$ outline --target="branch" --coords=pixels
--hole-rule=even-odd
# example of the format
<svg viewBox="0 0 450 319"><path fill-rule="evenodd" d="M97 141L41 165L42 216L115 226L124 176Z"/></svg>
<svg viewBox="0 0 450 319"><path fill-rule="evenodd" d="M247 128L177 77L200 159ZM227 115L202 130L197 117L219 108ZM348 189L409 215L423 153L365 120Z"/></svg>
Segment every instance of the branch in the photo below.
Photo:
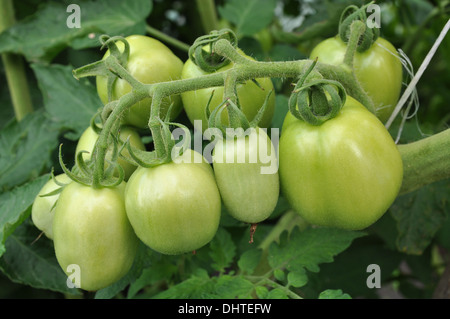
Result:
<svg viewBox="0 0 450 319"><path fill-rule="evenodd" d="M400 152L403 160L404 173L402 186L399 194L411 192L421 187L431 183L450 178L450 129L415 142L397 146Z"/></svg>

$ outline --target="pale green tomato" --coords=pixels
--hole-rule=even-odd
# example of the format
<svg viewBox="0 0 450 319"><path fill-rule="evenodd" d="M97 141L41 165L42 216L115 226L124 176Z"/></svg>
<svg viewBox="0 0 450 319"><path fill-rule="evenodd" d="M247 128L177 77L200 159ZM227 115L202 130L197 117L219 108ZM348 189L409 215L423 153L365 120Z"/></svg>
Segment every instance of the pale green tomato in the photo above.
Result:
<svg viewBox="0 0 450 319"><path fill-rule="evenodd" d="M81 151L86 151L90 153L83 153L83 159L86 161L90 159L96 142L97 142L99 135L89 126L82 134L77 144L76 151L76 155ZM120 130L119 137L121 141L125 142L130 137L130 144L134 147L141 150L145 150L145 146L136 130L130 127L123 126ZM122 158L119 157L117 161L121 165L124 170L125 176L125 181L129 178L136 168L136 166ZM107 152L106 158L111 159L112 155L112 151L113 145ZM126 148L121 152L126 156L130 155Z"/></svg>
<svg viewBox="0 0 450 319"><path fill-rule="evenodd" d="M130 53L126 68L131 75L137 80L145 84L171 81L180 79L183 62L166 46L161 42L148 36L138 35L134 35L126 37L130 47ZM146 98L131 107L125 114L123 120L123 125L129 125L141 128L147 128L150 115L152 98ZM181 112L182 108L181 99L179 95L173 95L163 99L161 107L161 118L164 118L168 110L169 106L173 103L171 115L172 120ZM117 100L124 95L131 91L131 87L128 82L122 79L117 79L113 85L112 94L112 99ZM96 81L98 95L104 104L108 103L107 84L107 80L105 76L97 76ZM117 44L119 50L123 51L124 45L120 40ZM103 59L109 56L109 49L104 55Z"/></svg>
<svg viewBox="0 0 450 319"><path fill-rule="evenodd" d="M203 131L208 128L208 124L205 113L207 104L210 99L213 92L214 93L209 106L211 112L222 103L223 99L224 89L223 87L215 87L183 92L181 95L184 109L191 123L195 125L194 120L201 120L202 128ZM261 108L266 98L267 94L273 90L273 84L270 78L258 78L257 81L261 87L260 87L250 80L241 84L237 84L237 93L241 108L247 119L251 121ZM190 79L199 77L204 75L211 74L202 70L189 59L185 63L181 75L182 79ZM265 112L259 124L260 127L266 128L270 127L275 107L275 95L272 91ZM225 71L233 67L233 62L221 68L214 73ZM222 115L223 122L225 125L228 121L228 112L225 110Z"/></svg>
<svg viewBox="0 0 450 319"><path fill-rule="evenodd" d="M54 195L48 196L42 196L52 192L56 190L62 186L57 185L53 179L50 179L43 187L38 194L33 203L31 215L32 219L34 225L46 235L49 239L53 239L53 221L55 209L56 201L58 200L60 193ZM66 184L70 183L71 179L65 174L62 174L55 176L56 180L61 183Z"/></svg>
<svg viewBox="0 0 450 319"><path fill-rule="evenodd" d="M125 199L127 215L138 237L150 248L163 254L174 255L194 251L209 243L215 235L219 226L221 211L221 202L220 195L211 166L204 159L201 163L189 162L192 157L191 150L186 150L179 162L172 162L149 168L139 167L129 179L126 190ZM188 160L184 163L183 158Z"/></svg>
<svg viewBox="0 0 450 319"><path fill-rule="evenodd" d="M229 214L238 220L248 223L258 223L268 218L273 211L277 203L279 195L279 185L278 164L275 149L269 137L263 129L259 128L251 128L246 134L233 138L227 138L219 139L214 147L213 160L213 167L220 193L224 204Z"/></svg>
<svg viewBox="0 0 450 319"><path fill-rule="evenodd" d="M53 225L54 243L56 257L62 269L68 276L75 275L71 271L73 264L79 268L80 282L80 288L89 291L95 291L107 287L122 278L132 266L139 242L127 218L124 201L125 182L114 188L102 188L98 189L73 182L63 190L57 203Z"/></svg>
<svg viewBox="0 0 450 319"><path fill-rule="evenodd" d="M403 173L402 158L391 136L382 123L360 103L348 95L346 102L338 115L318 126L314 126L295 118L291 113L287 114L281 135L279 147L280 169L280 177L282 192L292 207L296 211L308 222L315 225L355 230L364 229L378 220L388 209L398 195L402 183Z"/></svg>
<svg viewBox="0 0 450 319"><path fill-rule="evenodd" d="M385 39L379 37L369 49L363 52L355 52L354 59L354 66L356 77L369 96L373 100L377 117L384 123L386 122L393 111L398 101L402 86L402 65L397 51L393 45ZM347 46L338 36L320 42L311 52L310 57L312 59L318 58L318 62L335 65L342 65Z"/></svg>

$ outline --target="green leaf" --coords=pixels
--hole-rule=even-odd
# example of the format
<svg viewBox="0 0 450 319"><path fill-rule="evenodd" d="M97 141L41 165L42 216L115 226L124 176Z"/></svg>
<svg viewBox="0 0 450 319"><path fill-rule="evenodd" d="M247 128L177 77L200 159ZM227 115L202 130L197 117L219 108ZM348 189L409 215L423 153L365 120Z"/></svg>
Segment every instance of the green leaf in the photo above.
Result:
<svg viewBox="0 0 450 319"><path fill-rule="evenodd" d="M320 293L319 298L320 299L352 299L350 295L347 294L342 292L343 291L339 289L335 290L328 289L330 290L326 290Z"/></svg>
<svg viewBox="0 0 450 319"><path fill-rule="evenodd" d="M238 267L243 271L248 274L252 274L254 270L258 265L260 261L262 253L262 250L258 249L251 249L242 253L238 261Z"/></svg>
<svg viewBox="0 0 450 319"><path fill-rule="evenodd" d="M198 269L191 277L183 281L176 285L172 286L166 290L160 293L152 298L159 299L194 299L198 298L201 299L208 298L212 298L211 293L214 289L214 281L209 277L207 272L203 269Z"/></svg>
<svg viewBox="0 0 450 319"><path fill-rule="evenodd" d="M44 175L28 183L14 189L8 192L2 193L0 196L0 256L2 256L5 251L5 247L4 245L6 240L23 221L30 215L30 210L27 209L31 206L40 190L49 179L49 175Z"/></svg>
<svg viewBox="0 0 450 319"><path fill-rule="evenodd" d="M0 34L0 53L7 52L17 53L25 56L28 61L51 61L60 51L69 46L78 49L99 46L98 36L102 34L117 35L128 35L134 33L145 34L145 20L152 10L152 2L145 0L132 0L128 1L114 0L101 0L97 1L81 0L76 3L80 9L79 20L81 28L70 28L67 22L75 21L75 11L67 11L68 7L73 1L65 0L56 2L45 2L36 13L20 21Z"/></svg>
<svg viewBox="0 0 450 319"><path fill-rule="evenodd" d="M37 229L29 222L23 222L6 241L6 251L0 259L0 270L13 282L30 286L36 288L45 289L73 295L78 295L81 293L76 289L67 287L67 277L62 270L58 263L54 253L53 242L44 236L36 240L40 234Z"/></svg>
<svg viewBox="0 0 450 319"><path fill-rule="evenodd" d="M97 94L96 89L87 79L76 80L72 75L72 66L54 65L32 64L31 66L36 75L40 89L44 98L44 104L45 108L54 121L62 128L72 132L65 134L68 139L76 140L89 125L92 117L103 104Z"/></svg>
<svg viewBox="0 0 450 319"><path fill-rule="evenodd" d="M295 228L288 239L286 232L281 235L279 244L273 242L269 248L269 253L268 258L270 266L274 269L280 268L288 270L290 272L297 272L290 276L294 283L304 285L305 281L300 272L303 268L312 272L319 272L319 264L332 262L335 256L348 248L354 239L363 236L363 233L342 230L338 229L316 228L311 228L301 231Z"/></svg>
<svg viewBox="0 0 450 319"><path fill-rule="evenodd" d="M40 175L42 171L48 167L51 160L51 153L58 145L58 132L52 122L46 118L43 111L39 110L29 114L19 122L15 121L10 122L5 128L0 131L0 189L8 190Z"/></svg>
<svg viewBox="0 0 450 319"><path fill-rule="evenodd" d="M398 231L397 246L400 251L412 254L421 254L428 246L448 216L448 200L450 197L450 184L448 180L428 185L414 192L398 197L390 209L392 216L396 219Z"/></svg>
<svg viewBox="0 0 450 319"><path fill-rule="evenodd" d="M289 272L287 279L288 279L288 283L292 286L297 288L306 285L308 278L306 272L304 268L299 268L299 269Z"/></svg>
<svg viewBox="0 0 450 319"><path fill-rule="evenodd" d="M236 32L238 37L249 36L254 34L266 27L272 22L276 5L276 0L249 0L245 1L239 0L228 0L224 6L218 7L218 11L221 17L233 23L236 27Z"/></svg>
<svg viewBox="0 0 450 319"><path fill-rule="evenodd" d="M219 298L227 299L244 298L251 298L251 294L254 289L254 285L249 281L241 276L237 276L223 275L217 278L217 283L214 288L214 294Z"/></svg>
<svg viewBox="0 0 450 319"><path fill-rule="evenodd" d="M236 253L236 247L232 239L230 234L223 228L219 228L217 233L211 242L210 245L211 250L209 254L213 261L212 266L215 270L222 271L231 264Z"/></svg>

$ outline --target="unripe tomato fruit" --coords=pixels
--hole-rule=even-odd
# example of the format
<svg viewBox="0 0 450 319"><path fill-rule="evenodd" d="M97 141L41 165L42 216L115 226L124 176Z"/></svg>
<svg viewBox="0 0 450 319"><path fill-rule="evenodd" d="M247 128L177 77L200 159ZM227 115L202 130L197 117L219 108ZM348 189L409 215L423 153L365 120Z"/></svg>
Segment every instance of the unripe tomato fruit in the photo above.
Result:
<svg viewBox="0 0 450 319"><path fill-rule="evenodd" d="M373 101L375 108L376 116L384 123L388 120L398 102L402 86L402 65L397 50L390 42L383 38L379 37L369 49L363 52L355 52L354 59L354 66L355 74L362 87ZM318 58L318 62L336 65L342 64L347 46L338 36L324 40L320 43L311 51L310 58L313 59Z"/></svg>
<svg viewBox="0 0 450 319"><path fill-rule="evenodd" d="M99 135L89 126L82 134L77 144L76 151L76 155L81 151L86 151L90 153L83 153L83 159L86 161L90 159L96 142L97 142ZM130 144L134 147L141 150L145 150L145 146L136 130L131 127L123 126L120 129L119 137L122 142L125 142L129 137L130 141ZM124 169L125 177L124 175L125 180L129 180L128 179L137 167L131 163L119 157L117 161L122 167ZM113 146L111 146L107 153L106 158L110 160L112 156ZM129 155L128 151L126 148L122 151L124 155ZM105 166L109 165L107 162Z"/></svg>
<svg viewBox="0 0 450 319"><path fill-rule="evenodd" d="M125 197L126 209L130 221L138 237L150 248L163 254L173 255L191 252L200 248L210 242L216 233L219 225L221 210L221 201L220 196L211 166L204 160L202 154L196 153L202 158L198 163L191 161L194 151L186 150L181 157L188 160L184 162L171 162L150 168L139 167L132 175L127 184Z"/></svg>
<svg viewBox="0 0 450 319"><path fill-rule="evenodd" d="M164 82L180 79L183 63L169 48L159 41L150 37L141 35L132 35L125 38L128 42L130 46L130 53L126 68L131 75L137 80L145 84ZM140 128L147 128L151 107L151 98L145 98L131 107L124 115L122 123ZM173 95L162 100L160 118L164 118L171 103L174 103L171 115L172 120L182 111L181 99L179 95ZM113 85L112 94L112 99L116 100L131 91L131 87L127 81L118 78ZM98 95L104 104L108 103L107 84L107 80L105 76L97 76L96 81ZM118 41L117 44L119 50L123 51L124 46L122 42ZM104 55L103 59L109 56L109 49Z"/></svg>
<svg viewBox="0 0 450 319"><path fill-rule="evenodd" d="M191 91L186 91L181 94L184 109L191 123L194 124L194 120L201 120L203 131L208 128L208 124L205 113L206 107L214 91L209 107L211 112L223 102L224 86L219 87L214 87ZM257 81L262 88L258 87L255 83L250 80L242 84L237 84L237 93L241 108L247 119L250 121L254 118L265 101L267 94L273 90L273 84L270 78L258 78ZM210 73L206 72L201 69L190 59L185 62L181 75L182 79L189 79L199 77ZM270 126L274 112L275 104L275 94L271 93L265 112L259 124L260 127L266 128ZM232 68L234 64L231 62L217 70L215 73L224 71ZM225 109L222 115L223 123L228 123L228 113Z"/></svg>
<svg viewBox="0 0 450 319"><path fill-rule="evenodd" d="M67 273L69 265L78 265L80 270L80 288L89 291L95 291L108 286L122 278L132 266L139 242L126 216L124 200L125 182L114 188L105 188L97 189L72 182L62 192L56 206L53 228L55 253L60 266Z"/></svg>
<svg viewBox="0 0 450 319"><path fill-rule="evenodd" d="M31 217L34 225L45 234L48 239L53 239L53 223L55 208L56 201L58 200L60 194L57 194L49 196L42 196L50 193L54 191L61 186L57 185L53 179L50 179L42 188L39 192L34 201L32 207ZM59 182L66 184L70 183L72 181L65 173L55 176L56 180Z"/></svg>
<svg viewBox="0 0 450 319"><path fill-rule="evenodd" d="M235 138L227 138L219 139L214 147L213 156L213 166L217 183L224 205L227 209L228 213L236 219L248 223L258 223L268 218L273 211L277 203L279 195L279 185L278 164L275 149L269 137L263 129L259 128L252 128L249 132Z"/></svg>
<svg viewBox="0 0 450 319"><path fill-rule="evenodd" d="M281 189L291 206L308 222L315 225L355 230L363 229L374 223L386 212L397 196L402 183L403 169L401 156L392 138L381 122L361 104L348 95L346 102L338 115L318 126L314 126L295 118L291 113L287 113L280 140L279 148Z"/></svg>

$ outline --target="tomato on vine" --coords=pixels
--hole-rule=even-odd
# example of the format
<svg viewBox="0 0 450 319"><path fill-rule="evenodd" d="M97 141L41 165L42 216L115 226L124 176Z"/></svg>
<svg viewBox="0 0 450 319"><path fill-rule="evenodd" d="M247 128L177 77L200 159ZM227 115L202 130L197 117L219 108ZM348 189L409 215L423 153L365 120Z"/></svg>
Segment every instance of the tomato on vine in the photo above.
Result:
<svg viewBox="0 0 450 319"><path fill-rule="evenodd" d="M279 148L281 189L293 208L307 221L316 225L356 230L368 227L380 218L387 210L397 196L402 183L403 165L401 156L392 138L381 122L361 104L348 95L346 102L336 117L330 119L319 125L312 125L296 118L289 112L283 125Z"/></svg>
<svg viewBox="0 0 450 319"><path fill-rule="evenodd" d="M201 120L203 131L208 127L206 112L206 107L209 102L209 110L212 111L220 105L223 101L224 87L213 87L191 91L181 93L184 110L193 125L195 120ZM257 84L250 80L237 84L236 90L241 109L249 121L253 119L263 104L265 100L267 93L273 91L273 84L271 78L256 78ZM231 62L214 72L208 72L204 71L189 58L184 65L181 76L182 79L191 79L200 77L209 74L222 72L231 69L234 64ZM273 93L270 98L264 115L260 122L259 126L265 128L270 127L275 107L275 96ZM225 110L222 115L225 121L227 118L227 112ZM251 58L239 50L239 52L248 58Z"/></svg>
<svg viewBox="0 0 450 319"><path fill-rule="evenodd" d="M62 187L56 183L68 184L72 181L65 173L55 176L55 181L52 177L41 189L33 202L31 214L32 220L34 225L45 234L48 239L53 239L53 222L55 210L55 206L60 194L58 193L53 194L57 189Z"/></svg>
<svg viewBox="0 0 450 319"><path fill-rule="evenodd" d="M394 109L398 101L402 86L402 66L398 52L392 44L384 38L378 37L378 39L372 44L370 48L363 52L355 52L353 61L354 71L357 79L374 103L375 111L376 116L384 123L388 120ZM335 65L339 65L343 64L345 54L348 46L341 40L339 36L326 39L321 42L311 51L310 56L311 60L317 58L319 62Z"/></svg>
<svg viewBox="0 0 450 319"><path fill-rule="evenodd" d="M77 154L82 151L86 151L88 153L83 153L83 159L86 161L90 159L96 143L99 137L99 136L92 127L88 127L82 134L79 139L77 145L75 153ZM140 136L137 131L133 128L128 126L121 126L119 134L119 139L124 143L128 138L130 143L133 147L141 150L145 150L145 146L142 141ZM120 157L118 159L118 164L121 165L124 170L125 175L124 177L127 181L131 175L137 167L133 164ZM112 146L108 151L106 158L110 160L112 156ZM123 151L124 155L128 155L128 150L125 148Z"/></svg>
<svg viewBox="0 0 450 319"><path fill-rule="evenodd" d="M273 211L277 203L279 195L279 185L278 162L274 146L264 129L255 127L234 136L221 138L216 142L213 153L213 168L221 196L228 213L236 219L245 223L256 224L268 218Z"/></svg>
<svg viewBox="0 0 450 319"><path fill-rule="evenodd" d="M137 80L145 84L149 84L170 81L180 79L183 62L165 45L161 42L148 36L138 35L132 35L124 39L129 43L130 51L126 67L129 73ZM127 111L122 121L124 125L129 125L141 128L147 128L151 109L151 98L148 97L135 104ZM179 95L172 95L162 100L161 117L163 119L172 103L171 119L176 117L182 110L181 99ZM117 100L124 95L131 91L131 86L125 80L118 78L114 83L112 89L112 100ZM107 80L106 76L96 76L96 82L98 95L104 104L108 103L108 95ZM117 45L120 50L123 50L124 46L122 42L118 42ZM109 56L110 52L108 49L103 58L104 59Z"/></svg>
<svg viewBox="0 0 450 319"><path fill-rule="evenodd" d="M80 288L89 291L95 291L108 286L122 278L132 266L139 242L127 218L124 199L125 181L118 186L110 188L95 188L72 182L62 190L56 206L53 227L55 253L60 266L67 275L71 275L70 265L78 265L80 272Z"/></svg>
<svg viewBox="0 0 450 319"><path fill-rule="evenodd" d="M210 242L216 233L219 225L221 210L221 201L220 196L211 166L206 161L201 154L188 149L175 161L148 168L140 167L133 173L128 182L125 195L126 212L136 234L148 247L163 254L175 255L195 251Z"/></svg>

